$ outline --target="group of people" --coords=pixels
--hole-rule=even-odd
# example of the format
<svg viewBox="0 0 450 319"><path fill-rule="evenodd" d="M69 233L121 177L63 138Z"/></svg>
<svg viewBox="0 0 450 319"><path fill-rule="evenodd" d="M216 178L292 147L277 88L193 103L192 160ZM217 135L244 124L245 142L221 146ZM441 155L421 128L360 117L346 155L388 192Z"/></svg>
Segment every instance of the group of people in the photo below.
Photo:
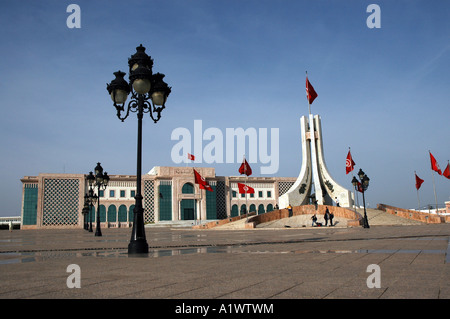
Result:
<svg viewBox="0 0 450 319"><path fill-rule="evenodd" d="M325 221L324 226L328 226L328 220L329 222L330 220L330 224L329 226L334 226L333 223L334 214L329 211L328 207L326 207L326 210L324 215L324 219ZM322 226L322 223L318 223L316 214L315 214L311 217L312 223L312 227L317 226ZM293 215L293 207L289 204L287 207L289 213L289 217L292 217ZM336 197L336 202L338 208L339 206L339 202ZM318 207L317 205L317 201L315 201L316 207L316 211Z"/></svg>
<svg viewBox="0 0 450 319"><path fill-rule="evenodd" d="M323 226L328 226L328 221L330 221L330 226L334 226L333 223L334 214L329 212L328 207L327 207L324 215L325 225ZM311 217L312 221L312 226L322 226L322 223L318 223L316 214L315 214Z"/></svg>

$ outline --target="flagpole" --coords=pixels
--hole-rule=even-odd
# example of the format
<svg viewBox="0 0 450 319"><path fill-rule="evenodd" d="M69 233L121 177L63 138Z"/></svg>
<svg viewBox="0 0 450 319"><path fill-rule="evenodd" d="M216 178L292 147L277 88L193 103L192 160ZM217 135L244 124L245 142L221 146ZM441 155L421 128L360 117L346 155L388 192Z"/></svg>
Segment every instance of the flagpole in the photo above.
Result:
<svg viewBox="0 0 450 319"><path fill-rule="evenodd" d="M439 215L438 210L437 203L437 199L436 190L434 176L433 172L433 168L431 167L432 178L433 184L434 194L435 198L436 210L436 214ZM430 150L429 153L430 154L431 154ZM430 155L430 159L431 161L431 157Z"/></svg>
<svg viewBox="0 0 450 319"><path fill-rule="evenodd" d="M311 115L311 112L309 99L307 96L308 104L309 115ZM308 77L307 70L306 72L306 79Z"/></svg>
<svg viewBox="0 0 450 319"><path fill-rule="evenodd" d="M246 215L246 222L248 222L248 215L249 211L247 206L248 206L247 198L246 193L247 187L246 188L245 186L244 191L246 203L245 209ZM246 174L247 172L247 167L244 163L245 167L245 172L244 170L246 178L245 182L246 186L247 186L248 180L248 175ZM245 164L245 153L243 157L243 161Z"/></svg>
<svg viewBox="0 0 450 319"><path fill-rule="evenodd" d="M416 185L417 194L418 202L418 211L420 211L420 202L419 195L419 191ZM417 176L416 171L414 171L415 175L416 176Z"/></svg>
<svg viewBox="0 0 450 319"><path fill-rule="evenodd" d="M358 212L356 211L357 207L356 202L357 204L357 198L356 189L355 186L353 190L354 192L354 203L355 213ZM354 177L354 172L353 174L354 169L352 169L352 180ZM351 149L349 146L349 151L351 155Z"/></svg>
<svg viewBox="0 0 450 319"><path fill-rule="evenodd" d="M436 190L434 177L433 170L431 171L432 175L433 186L435 199L436 209L436 214L438 214L437 199Z"/></svg>

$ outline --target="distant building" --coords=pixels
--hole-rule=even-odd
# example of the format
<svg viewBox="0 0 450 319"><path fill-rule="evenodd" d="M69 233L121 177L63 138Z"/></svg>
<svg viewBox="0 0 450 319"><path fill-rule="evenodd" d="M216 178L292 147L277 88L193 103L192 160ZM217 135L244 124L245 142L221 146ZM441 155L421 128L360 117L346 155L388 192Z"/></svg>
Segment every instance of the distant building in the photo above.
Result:
<svg viewBox="0 0 450 319"><path fill-rule="evenodd" d="M262 214L273 210L280 196L287 192L297 178L229 176L215 176L215 168L201 167L195 168L213 188L213 192L198 189L199 185L194 182L193 167L154 167L149 173L142 176L142 189L144 201L144 223L157 223L161 221L194 220L213 220L237 216L247 211ZM22 219L21 229L60 228L83 228L85 221L82 211L84 204L84 196L89 188L85 174L53 174L43 173L36 176L25 176L21 180L23 187L21 219ZM100 192L100 215L101 227L130 227L133 220L134 198L136 190L136 177L132 175L110 175L110 181L106 190ZM237 182L245 184L255 189L254 194L239 194ZM90 213L95 228L97 204Z"/></svg>

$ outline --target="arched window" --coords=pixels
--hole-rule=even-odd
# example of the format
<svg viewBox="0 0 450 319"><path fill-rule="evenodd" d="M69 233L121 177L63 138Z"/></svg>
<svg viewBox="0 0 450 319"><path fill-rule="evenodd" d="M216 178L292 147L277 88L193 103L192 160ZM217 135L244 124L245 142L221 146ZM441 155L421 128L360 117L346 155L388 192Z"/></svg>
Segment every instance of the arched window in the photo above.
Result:
<svg viewBox="0 0 450 319"><path fill-rule="evenodd" d="M246 214L247 212L247 210L246 212L247 208L245 204L243 204L242 206L241 204L240 215Z"/></svg>
<svg viewBox="0 0 450 319"><path fill-rule="evenodd" d="M104 205L100 205L99 211L100 221L101 222L106 222L106 209Z"/></svg>
<svg viewBox="0 0 450 319"><path fill-rule="evenodd" d="M182 193L185 194L193 194L194 192L194 187L192 183L185 183L182 188Z"/></svg>
<svg viewBox="0 0 450 319"><path fill-rule="evenodd" d="M268 204L267 207L267 212L269 212L273 211L273 205L272 204Z"/></svg>
<svg viewBox="0 0 450 319"><path fill-rule="evenodd" d="M127 209L125 205L121 205L119 208L118 213L118 221L121 222L126 222L127 220Z"/></svg>
<svg viewBox="0 0 450 319"><path fill-rule="evenodd" d="M129 209L128 214L129 222L132 222L130 223L134 222L134 209L135 205L131 205Z"/></svg>
<svg viewBox="0 0 450 319"><path fill-rule="evenodd" d="M95 212L96 214L96 209L94 205L92 207L91 205L90 215L89 213L90 217L90 221L88 216L88 221L93 222L97 221L96 220L95 218L96 218Z"/></svg>
<svg viewBox="0 0 450 319"><path fill-rule="evenodd" d="M256 208L255 204L251 204L249 208L249 212L256 212Z"/></svg>
<svg viewBox="0 0 450 319"><path fill-rule="evenodd" d="M235 217L238 216L238 205L234 204L232 207L231 213L231 217Z"/></svg>
<svg viewBox="0 0 450 319"><path fill-rule="evenodd" d="M108 222L116 222L117 220L117 210L115 205L110 205L108 208Z"/></svg>
<svg viewBox="0 0 450 319"><path fill-rule="evenodd" d="M265 213L265 209L263 204L260 204L258 207L258 214L262 214Z"/></svg>

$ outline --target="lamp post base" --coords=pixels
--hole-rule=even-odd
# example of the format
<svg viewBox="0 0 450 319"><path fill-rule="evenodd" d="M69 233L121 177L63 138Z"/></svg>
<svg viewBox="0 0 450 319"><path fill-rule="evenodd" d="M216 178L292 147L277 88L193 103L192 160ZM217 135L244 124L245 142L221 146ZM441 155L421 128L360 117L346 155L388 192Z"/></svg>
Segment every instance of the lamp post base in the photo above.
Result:
<svg viewBox="0 0 450 319"><path fill-rule="evenodd" d="M148 254L148 244L146 240L147 239L138 239L134 240L131 240L128 246L128 254L131 255L139 255Z"/></svg>
<svg viewBox="0 0 450 319"><path fill-rule="evenodd" d="M366 214L363 219L363 228L370 228Z"/></svg>

